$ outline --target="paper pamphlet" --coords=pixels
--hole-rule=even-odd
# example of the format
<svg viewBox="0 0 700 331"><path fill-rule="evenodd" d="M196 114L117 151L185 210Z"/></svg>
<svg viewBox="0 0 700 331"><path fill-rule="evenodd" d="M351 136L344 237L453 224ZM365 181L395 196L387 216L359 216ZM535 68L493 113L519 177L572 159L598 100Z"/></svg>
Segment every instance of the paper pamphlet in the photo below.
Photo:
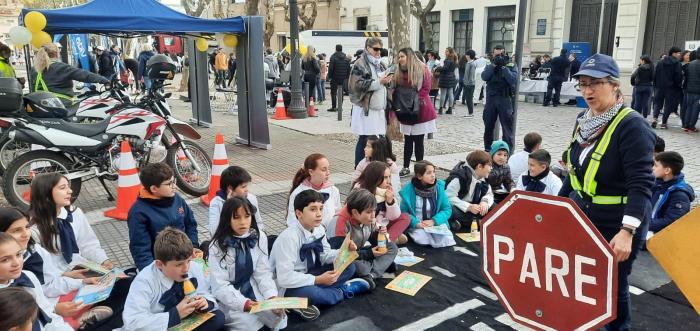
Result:
<svg viewBox="0 0 700 331"><path fill-rule="evenodd" d="M455 235L465 242L476 242L480 241L480 233L478 232L473 235L471 234L473 233L456 233Z"/></svg>
<svg viewBox="0 0 700 331"><path fill-rule="evenodd" d="M122 269L116 268L116 267L111 270L104 268L101 264L90 261L83 261L73 266L72 270L86 269L90 270L83 275L86 277L101 277L108 273L112 270L117 276L117 278L125 278L127 277L124 273Z"/></svg>
<svg viewBox="0 0 700 331"><path fill-rule="evenodd" d="M341 246L338 250L337 256L334 262L334 271L341 273L356 259L360 256L356 251L349 251L349 245L351 241L350 234L347 234Z"/></svg>
<svg viewBox="0 0 700 331"><path fill-rule="evenodd" d="M97 284L86 285L81 288L76 295L73 302L81 302L87 305L97 303L103 301L109 297L114 286L117 277L114 272L109 272L100 278Z"/></svg>
<svg viewBox="0 0 700 331"><path fill-rule="evenodd" d="M386 284L386 288L394 291L412 296L414 296L426 283L432 279L432 277L405 270L407 271L404 271L387 285Z"/></svg>
<svg viewBox="0 0 700 331"><path fill-rule="evenodd" d="M447 236L448 235L452 235L452 233L449 228L447 224L443 224L439 225L430 227L425 227L424 230L429 233L434 234Z"/></svg>
<svg viewBox="0 0 700 331"><path fill-rule="evenodd" d="M278 297L259 302L252 307L250 311L251 314L257 313L262 311L278 309L303 308L308 308L308 298L292 297Z"/></svg>
<svg viewBox="0 0 700 331"><path fill-rule="evenodd" d="M201 325L209 319L215 316L214 314L209 312L203 313L194 313L190 315L183 320L175 326L168 329L168 331L190 331L195 329Z"/></svg>
<svg viewBox="0 0 700 331"><path fill-rule="evenodd" d="M423 262L424 258L413 256L399 256L397 255L394 261L395 263L406 267L410 267L418 263Z"/></svg>

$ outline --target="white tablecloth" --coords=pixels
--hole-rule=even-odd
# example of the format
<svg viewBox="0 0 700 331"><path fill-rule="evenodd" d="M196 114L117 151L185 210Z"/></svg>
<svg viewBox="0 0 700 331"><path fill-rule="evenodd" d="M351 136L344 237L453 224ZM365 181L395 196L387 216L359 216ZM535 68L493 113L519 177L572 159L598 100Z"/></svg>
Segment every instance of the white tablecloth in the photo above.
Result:
<svg viewBox="0 0 700 331"><path fill-rule="evenodd" d="M524 80L520 82L520 94L542 94L546 93L547 86L548 82L545 80ZM572 99L578 96L581 96L580 92L576 90L575 85L578 83L573 81L572 82L566 81L568 82L563 82L561 92L560 94L562 99Z"/></svg>

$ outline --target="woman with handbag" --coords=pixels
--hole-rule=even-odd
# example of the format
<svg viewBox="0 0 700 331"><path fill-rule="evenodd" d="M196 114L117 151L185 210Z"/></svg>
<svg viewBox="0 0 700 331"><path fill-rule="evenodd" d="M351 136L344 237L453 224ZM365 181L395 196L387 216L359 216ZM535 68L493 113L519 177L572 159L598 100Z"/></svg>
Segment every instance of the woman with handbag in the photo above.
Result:
<svg viewBox="0 0 700 331"><path fill-rule="evenodd" d="M399 50L397 58L398 68L394 77L395 87L392 98L397 117L401 123L400 130L404 137L403 169L399 172L402 178L411 174L409 168L411 157L415 149L416 161L423 161L424 151L424 138L426 134L436 132L436 121L437 115L431 102L429 94L432 82L432 74L426 65L419 60L411 48L404 48Z"/></svg>

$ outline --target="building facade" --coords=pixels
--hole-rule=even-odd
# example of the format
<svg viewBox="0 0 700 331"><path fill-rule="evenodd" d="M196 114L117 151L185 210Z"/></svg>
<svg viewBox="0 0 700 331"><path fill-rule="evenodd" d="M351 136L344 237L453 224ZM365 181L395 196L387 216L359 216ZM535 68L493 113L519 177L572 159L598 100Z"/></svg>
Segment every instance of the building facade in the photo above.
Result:
<svg viewBox="0 0 700 331"><path fill-rule="evenodd" d="M18 25L18 17L21 10L23 6L20 0L0 0L0 40L4 43L9 43L9 32L10 28Z"/></svg>

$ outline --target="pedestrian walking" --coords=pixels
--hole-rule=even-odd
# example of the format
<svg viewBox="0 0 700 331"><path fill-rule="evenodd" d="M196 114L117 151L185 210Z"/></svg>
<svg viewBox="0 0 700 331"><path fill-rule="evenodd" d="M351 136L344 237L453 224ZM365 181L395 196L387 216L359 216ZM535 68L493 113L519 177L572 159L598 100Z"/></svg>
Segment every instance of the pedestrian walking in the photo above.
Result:
<svg viewBox="0 0 700 331"><path fill-rule="evenodd" d="M682 66L680 62L681 50L674 46L669 50L668 55L658 62L655 67L654 84L654 100L652 128L656 128L662 107L663 111L661 129L667 129L667 122L670 114L676 111L682 94Z"/></svg>
<svg viewBox="0 0 700 331"><path fill-rule="evenodd" d="M144 92L150 90L152 83L151 79L145 74L146 70L147 61L155 54L151 45L146 43L141 46L141 51L138 57L138 67L136 79L138 82L143 81L143 88Z"/></svg>
<svg viewBox="0 0 700 331"><path fill-rule="evenodd" d="M304 55L302 63L303 77L303 81L308 83L309 97L313 97L316 101L316 85L320 75L320 71L321 71L319 62L316 58L314 46L307 46L307 51Z"/></svg>
<svg viewBox="0 0 700 331"><path fill-rule="evenodd" d="M631 76L631 84L633 87L633 97L631 107L637 111L646 119L649 113L650 107L650 102L653 92L654 70L650 56L644 55L640 57L639 65L634 71Z"/></svg>
<svg viewBox="0 0 700 331"><path fill-rule="evenodd" d="M468 112L464 117L473 117L474 107L474 96L476 80L476 70L475 59L476 55L474 51L470 49L466 52L465 56L468 62L465 64L464 87L464 91L462 95L462 104L467 104Z"/></svg>
<svg viewBox="0 0 700 331"><path fill-rule="evenodd" d="M350 75L350 62L347 56L343 51L342 45L339 44L335 46L336 52L330 57L327 75L327 80L330 80L331 107L327 110L331 112L339 110L343 104L337 105L337 91L339 86L344 86Z"/></svg>
<svg viewBox="0 0 700 331"><path fill-rule="evenodd" d="M438 82L438 86L440 90L440 103L439 114L442 114L446 104L448 108L446 114L452 114L452 108L454 105L454 89L457 85L457 81L455 75L455 71L458 60L457 54L452 47L447 47L445 51L445 59L441 67Z"/></svg>
<svg viewBox="0 0 700 331"><path fill-rule="evenodd" d="M543 106L548 107L551 101L552 107L558 107L560 104L560 94L563 82L568 77L567 73L570 63L566 56L568 50L562 48L559 56L555 57L551 62L551 70L547 80L548 81L546 94L545 94Z"/></svg>
<svg viewBox="0 0 700 331"><path fill-rule="evenodd" d="M624 106L623 94L620 90L619 67L612 57L601 54L595 54L583 62L581 69L576 75L579 80L579 87L589 106L582 116L577 118L574 134L565 156L570 173L558 195L573 199L611 246L616 256L617 270L617 317L606 326L605 330L629 330L632 313L628 279L636 256L644 241L650 220L651 202L651 190L653 185L652 156L656 136L637 112Z"/></svg>
<svg viewBox="0 0 700 331"><path fill-rule="evenodd" d="M684 131L697 133L698 131L696 125L700 111L700 59L697 58L697 52L694 57L690 56L694 59L688 64L687 69L686 82L687 86L685 92L685 101L686 109L683 120L683 127Z"/></svg>
<svg viewBox="0 0 700 331"><path fill-rule="evenodd" d="M686 127L683 122L685 117L686 106L685 101L685 97L687 85L687 69L688 65L694 58L694 54L691 54L692 51L686 50L682 52L681 58L683 79L682 82L682 94L680 98L680 112L675 114L680 117L682 124L682 128Z"/></svg>
<svg viewBox="0 0 700 331"><path fill-rule="evenodd" d="M352 103L351 120L351 127L353 134L359 135L355 151L355 167L364 157L364 149L368 135L386 135L385 107L386 109L387 91L386 86L394 79L385 73L386 70L379 61L382 47L382 40L377 37L366 38L364 51L355 62L352 68L348 85L351 93L350 98Z"/></svg>
<svg viewBox="0 0 700 331"><path fill-rule="evenodd" d="M228 85L229 87L233 86L232 83L235 77L236 69L237 65L235 56L234 52L229 54L228 63Z"/></svg>
<svg viewBox="0 0 700 331"><path fill-rule="evenodd" d="M466 66L468 62L467 55L465 54L460 56L457 65L457 75L458 79L457 82L457 86L454 91L454 95L455 103L460 100L460 96L464 96L464 78L465 74ZM465 104L463 98L462 100L462 104Z"/></svg>
<svg viewBox="0 0 700 331"><path fill-rule="evenodd" d="M218 89L226 88L226 75L228 71L228 60L226 55L222 48L218 48L215 58L215 84Z"/></svg>
<svg viewBox="0 0 700 331"><path fill-rule="evenodd" d="M513 116L512 99L516 82L518 78L518 70L515 65L511 62L503 46L499 45L493 49L493 63L486 66L481 76L486 83L486 104L483 116L485 126L484 137L484 151L490 151L491 145L494 139L494 129L496 121L499 120L502 128L502 138L508 145L510 150L513 150Z"/></svg>
<svg viewBox="0 0 700 331"><path fill-rule="evenodd" d="M325 85L327 73L327 65L325 59L325 54L318 54L318 58L320 69L320 74L319 78L317 82L317 90L318 104L322 104L325 100Z"/></svg>

